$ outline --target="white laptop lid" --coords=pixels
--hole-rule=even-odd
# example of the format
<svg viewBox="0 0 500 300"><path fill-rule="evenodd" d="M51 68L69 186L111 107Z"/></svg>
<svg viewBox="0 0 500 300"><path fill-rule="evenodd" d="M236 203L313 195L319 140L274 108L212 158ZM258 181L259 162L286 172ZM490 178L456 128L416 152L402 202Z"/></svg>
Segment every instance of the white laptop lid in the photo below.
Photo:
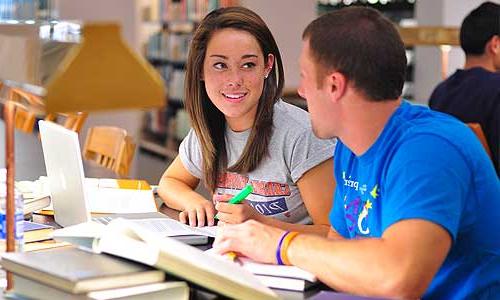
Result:
<svg viewBox="0 0 500 300"><path fill-rule="evenodd" d="M77 133L52 122L39 121L40 135L51 197L54 213L54 218L57 223L64 227L84 222L90 221L91 217L84 186L84 173L80 147Z"/></svg>

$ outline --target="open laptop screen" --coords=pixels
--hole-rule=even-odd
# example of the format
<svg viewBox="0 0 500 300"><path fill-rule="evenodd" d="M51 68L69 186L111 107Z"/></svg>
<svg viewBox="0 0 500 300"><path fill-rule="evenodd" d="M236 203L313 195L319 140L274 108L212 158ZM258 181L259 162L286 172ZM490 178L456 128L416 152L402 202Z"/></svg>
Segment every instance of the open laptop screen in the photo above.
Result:
<svg viewBox="0 0 500 300"><path fill-rule="evenodd" d="M80 147L77 133L52 122L38 121L42 146L52 203L54 211L54 218L57 223L63 227L89 221L90 221L89 205L86 200L84 184L84 173Z"/></svg>

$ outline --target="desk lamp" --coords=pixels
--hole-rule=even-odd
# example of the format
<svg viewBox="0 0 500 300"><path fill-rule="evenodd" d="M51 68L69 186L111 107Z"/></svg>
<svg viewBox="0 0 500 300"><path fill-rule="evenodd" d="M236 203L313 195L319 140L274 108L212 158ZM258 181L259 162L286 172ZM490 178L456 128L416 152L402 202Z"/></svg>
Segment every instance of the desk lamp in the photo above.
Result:
<svg viewBox="0 0 500 300"><path fill-rule="evenodd" d="M0 24L0 66L0 79L5 87L15 87L40 96L45 102L44 113L71 113L83 111L100 111L104 110L159 107L165 104L165 87L160 75L141 57L130 49L121 38L119 25L111 23L89 23L82 26L82 38L65 40L41 38L43 25L37 24ZM6 209L7 237L7 252L14 251L15 244L14 235L14 176L15 172L14 159L14 122L16 106L21 104L10 102L6 99L0 99L4 104L4 112L6 145L7 191ZM7 273L7 290L12 288L12 275ZM50 33L54 33L54 22L50 23Z"/></svg>

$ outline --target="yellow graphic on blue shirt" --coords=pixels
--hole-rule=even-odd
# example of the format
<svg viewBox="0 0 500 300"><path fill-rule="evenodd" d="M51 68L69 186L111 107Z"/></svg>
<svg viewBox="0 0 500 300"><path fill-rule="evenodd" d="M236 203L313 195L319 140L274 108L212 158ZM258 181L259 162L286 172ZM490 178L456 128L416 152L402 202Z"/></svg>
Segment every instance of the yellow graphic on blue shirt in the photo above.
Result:
<svg viewBox="0 0 500 300"><path fill-rule="evenodd" d="M378 196L378 191L377 193L378 185L377 183L371 191L370 190L370 194L375 200Z"/></svg>

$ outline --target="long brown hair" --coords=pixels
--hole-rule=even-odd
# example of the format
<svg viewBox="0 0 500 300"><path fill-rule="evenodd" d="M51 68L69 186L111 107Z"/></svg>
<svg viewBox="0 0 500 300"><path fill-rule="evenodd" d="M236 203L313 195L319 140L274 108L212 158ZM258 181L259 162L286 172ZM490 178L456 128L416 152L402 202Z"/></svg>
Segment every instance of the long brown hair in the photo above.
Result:
<svg viewBox="0 0 500 300"><path fill-rule="evenodd" d="M284 83L284 75L281 57L279 50L273 36L265 23L257 14L250 10L242 7L229 7L215 10L210 13L204 18L194 34L189 51L185 82L185 106L190 118L191 123L200 143L205 183L211 192L215 191L219 174L226 170L239 173L246 173L255 169L267 153L273 129L273 106L281 95ZM260 98L255 119L248 140L240 158L233 166L227 166L228 160L225 142L225 135L226 121L223 113L216 108L208 97L202 77L204 61L208 43L215 31L228 28L246 31L256 39L260 46L265 62L269 54L274 55L275 59L273 69L265 80L262 94Z"/></svg>

